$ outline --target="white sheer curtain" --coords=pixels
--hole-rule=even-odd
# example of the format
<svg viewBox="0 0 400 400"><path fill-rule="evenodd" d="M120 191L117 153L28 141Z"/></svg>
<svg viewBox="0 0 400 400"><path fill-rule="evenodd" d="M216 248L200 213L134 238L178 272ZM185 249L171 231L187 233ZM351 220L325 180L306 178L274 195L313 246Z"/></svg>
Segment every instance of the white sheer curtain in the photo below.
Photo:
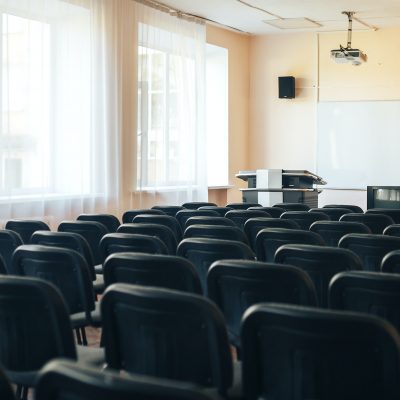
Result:
<svg viewBox="0 0 400 400"><path fill-rule="evenodd" d="M138 28L138 135L137 158L137 183L136 188L140 196L141 206L148 206L155 203L172 204L180 204L186 201L207 200L207 181L205 115L205 53L206 39L205 25L197 21L189 21L148 6L146 1L135 2L135 15Z"/></svg>
<svg viewBox="0 0 400 400"><path fill-rule="evenodd" d="M104 32L104 21L96 16L94 4L84 0L0 0L0 31L2 35L0 50L1 63L0 144L0 220L3 222L11 218L38 218L47 222L54 228L61 219L75 218L79 213L105 211L118 213L120 202L120 117L121 113L113 103L116 97L115 81L106 58L110 53L103 48L112 48L114 44L101 39L100 32Z"/></svg>

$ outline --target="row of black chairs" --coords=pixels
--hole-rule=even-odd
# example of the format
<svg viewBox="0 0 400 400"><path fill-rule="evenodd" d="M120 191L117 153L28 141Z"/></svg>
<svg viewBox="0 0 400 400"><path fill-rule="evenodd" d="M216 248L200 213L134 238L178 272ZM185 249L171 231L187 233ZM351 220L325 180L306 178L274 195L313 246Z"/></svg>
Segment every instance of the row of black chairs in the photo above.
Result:
<svg viewBox="0 0 400 400"><path fill-rule="evenodd" d="M392 399L399 395L400 384L398 363L400 359L400 336L394 327L383 319L359 313L355 314L299 306L265 303L265 293L262 299L252 299L258 304L247 309L240 327L242 366L242 379L244 396L249 399L266 398L287 398L288 393L301 393L309 398L334 398L353 399L360 395L365 399L379 398ZM216 306L205 298L197 295L170 290L122 284L114 284L107 289L102 300L102 311L104 322L103 334L105 349L105 360L109 369L170 379L174 381L188 381L206 388L214 388L222 396L235 396L240 388L234 380L234 370L241 366L232 364L224 318ZM0 319L0 327L7 325L3 339L9 343L2 356L2 364L13 381L26 378L22 367L29 368L30 374L40 375L38 367L48 358L62 357L76 360L76 352L68 326L69 318L60 294L52 285L40 280L30 278L0 277L1 315L7 311L8 319ZM376 302L382 312L387 305L387 315L397 311L399 291L392 282L380 288L386 293L392 284L391 294L396 294L392 301ZM330 288L340 303L347 280L358 277L341 275L334 279ZM19 334L16 342L12 335L22 331L29 322L31 326L29 338ZM27 303L24 307L15 307L16 298ZM258 269L274 270L274 266L258 265ZM369 308L366 312L377 313L374 309ZM354 286L348 292L354 296ZM86 366L78 358L79 365ZM312 283L308 290L312 294ZM286 282L279 280L282 287Z"/></svg>

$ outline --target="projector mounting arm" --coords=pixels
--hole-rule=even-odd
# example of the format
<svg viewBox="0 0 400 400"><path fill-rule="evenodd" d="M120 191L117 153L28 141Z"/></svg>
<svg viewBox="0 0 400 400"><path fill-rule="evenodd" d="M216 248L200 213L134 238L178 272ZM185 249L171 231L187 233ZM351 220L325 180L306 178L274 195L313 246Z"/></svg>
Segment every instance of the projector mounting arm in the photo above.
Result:
<svg viewBox="0 0 400 400"><path fill-rule="evenodd" d="M345 48L344 49L341 45L340 48L344 51L350 49L351 49L352 35L352 18L355 13L356 12L347 11L343 11L342 14L347 15L348 19L348 30L347 43L347 47Z"/></svg>

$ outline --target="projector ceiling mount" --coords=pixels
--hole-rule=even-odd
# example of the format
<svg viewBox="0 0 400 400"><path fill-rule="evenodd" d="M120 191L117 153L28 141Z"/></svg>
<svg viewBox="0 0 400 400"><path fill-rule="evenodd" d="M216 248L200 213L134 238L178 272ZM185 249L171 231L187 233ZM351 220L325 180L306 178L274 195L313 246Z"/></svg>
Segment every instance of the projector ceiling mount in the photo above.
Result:
<svg viewBox="0 0 400 400"><path fill-rule="evenodd" d="M351 47L352 39L352 27L353 15L356 13L352 11L343 11L342 14L347 15L348 19L348 25L347 44L346 48L340 45L340 49L335 49L330 52L332 58L335 62L340 64L349 63L353 65L359 65L367 59L366 55L362 51L358 49L354 49Z"/></svg>

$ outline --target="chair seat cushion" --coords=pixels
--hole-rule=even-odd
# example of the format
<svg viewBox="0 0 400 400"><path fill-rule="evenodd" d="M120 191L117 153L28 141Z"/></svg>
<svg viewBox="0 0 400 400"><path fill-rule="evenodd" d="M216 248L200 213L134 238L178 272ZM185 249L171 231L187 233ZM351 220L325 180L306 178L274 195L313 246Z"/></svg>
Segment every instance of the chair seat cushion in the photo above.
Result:
<svg viewBox="0 0 400 400"><path fill-rule="evenodd" d="M91 312L91 322L86 316L85 312L76 313L71 315L71 319L72 327L75 328L89 326L99 327L103 324L101 324L100 303L96 301L95 306L95 310Z"/></svg>

